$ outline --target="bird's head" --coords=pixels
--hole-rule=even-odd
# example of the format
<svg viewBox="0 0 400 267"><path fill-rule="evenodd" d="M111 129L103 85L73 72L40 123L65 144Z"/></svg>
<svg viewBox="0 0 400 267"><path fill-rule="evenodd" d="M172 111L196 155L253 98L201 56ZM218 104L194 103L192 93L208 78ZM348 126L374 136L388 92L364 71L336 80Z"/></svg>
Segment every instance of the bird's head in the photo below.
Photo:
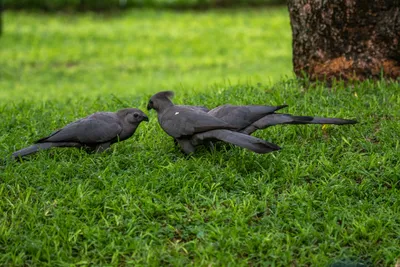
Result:
<svg viewBox="0 0 400 267"><path fill-rule="evenodd" d="M128 108L120 110L117 113L119 117L123 119L129 123L134 124L138 124L143 121L149 121L149 119L146 114L139 109L133 108Z"/></svg>
<svg viewBox="0 0 400 267"><path fill-rule="evenodd" d="M153 95L150 99L147 106L147 110L149 110L153 109L157 111L158 112L165 108L166 108L173 105L173 104L170 99L171 98L175 95L174 94L172 91L162 91Z"/></svg>

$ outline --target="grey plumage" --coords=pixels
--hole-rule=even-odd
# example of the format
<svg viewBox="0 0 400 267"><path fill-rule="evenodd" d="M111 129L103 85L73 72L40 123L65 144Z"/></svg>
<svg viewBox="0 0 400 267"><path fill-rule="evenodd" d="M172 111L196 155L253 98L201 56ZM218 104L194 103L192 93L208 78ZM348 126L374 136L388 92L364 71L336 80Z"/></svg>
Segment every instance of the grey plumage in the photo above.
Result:
<svg viewBox="0 0 400 267"><path fill-rule="evenodd" d="M262 106L258 105L236 106L227 104L225 105L219 106L209 111L208 114L220 119L227 123L235 125L235 130L238 131L247 127L256 121L262 118L268 114L272 114L276 111L285 107L288 105L276 106Z"/></svg>
<svg viewBox="0 0 400 267"><path fill-rule="evenodd" d="M12 158L22 157L43 150L49 149L53 147L70 147L83 148L90 152L101 152L107 149L112 144L116 142L125 140L132 136L139 124L143 121L148 121L148 117L141 110L133 108L128 108L113 112L99 112L95 113L71 123L47 136L36 141L34 145L28 147L17 151L12 154Z"/></svg>
<svg viewBox="0 0 400 267"><path fill-rule="evenodd" d="M196 146L197 145L204 144L204 141L211 140L218 140L226 142L240 147L245 148L257 153L262 154L268 153L273 151L280 150L279 146L265 141L255 137L241 133L228 130L212 130L206 132L195 134L191 139L191 143Z"/></svg>
<svg viewBox="0 0 400 267"><path fill-rule="evenodd" d="M275 113L267 115L260 119L254 122L250 125L242 130L240 131L246 134L251 134L255 131L259 129L264 129L268 127L277 125L282 124L297 124L295 125L304 124L333 124L338 125L355 124L358 122L354 120L343 119L337 118L327 118L307 116L295 116L288 114L283 114Z"/></svg>
<svg viewBox="0 0 400 267"><path fill-rule="evenodd" d="M295 116L288 114L274 113L278 110L288 106L287 105L275 106L261 106L253 105L243 106L223 105L215 108L209 111L208 114L220 119L227 123L235 126L235 131L241 132L249 135L259 129L264 129L271 126L282 124L337 124L335 125L354 124L358 121L336 118L326 118L307 116Z"/></svg>
<svg viewBox="0 0 400 267"><path fill-rule="evenodd" d="M190 106L184 106L174 105L170 99L173 95L173 91L162 91L152 96L149 101L147 109L155 109L158 115L158 120L160 125L164 131L175 139L185 153L189 154L195 152L195 147L201 141L217 139L223 141L249 149L257 153L265 153L279 150L278 146L257 138L228 131L237 127L228 123L207 113L201 108Z"/></svg>
<svg viewBox="0 0 400 267"><path fill-rule="evenodd" d="M181 106L189 108L195 110L206 112L210 111L209 110L207 107L203 106L199 106L183 105L179 105Z"/></svg>

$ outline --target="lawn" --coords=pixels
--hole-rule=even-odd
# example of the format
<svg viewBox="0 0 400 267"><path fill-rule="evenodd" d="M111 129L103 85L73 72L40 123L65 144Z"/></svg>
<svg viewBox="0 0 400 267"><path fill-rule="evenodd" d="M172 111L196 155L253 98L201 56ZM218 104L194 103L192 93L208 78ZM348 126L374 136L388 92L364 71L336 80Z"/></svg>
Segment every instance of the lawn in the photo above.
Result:
<svg viewBox="0 0 400 267"><path fill-rule="evenodd" d="M399 85L382 81L325 87L321 84L311 85L294 80L291 73L290 29L285 8L270 9L198 12L129 11L120 15L5 13L5 33L0 40L0 109L2 116L0 123L0 158L5 157L71 121L101 109L112 111L129 106L139 107L150 115L150 122L141 124L134 136L101 154L88 154L77 149L56 149L41 152L20 163L7 161L0 164L0 265L80 266L129 265L142 266L229 265L322 266L341 261L363 263L367 266L393 266L400 255L400 133L398 124L400 117ZM360 124L347 126L279 126L256 132L256 136L282 146L282 151L260 155L235 147L223 147L214 153L202 148L191 157L183 156L157 124L155 111L145 111L146 103L153 92L172 88L176 93L175 104L203 104L211 108L224 103L277 105L287 103L287 113L358 119Z"/></svg>
<svg viewBox="0 0 400 267"><path fill-rule="evenodd" d="M203 12L187 12L183 13L139 10L116 14L99 15L91 14L79 15L15 13L5 13L4 32L0 44L0 99L10 100L35 99L54 99L115 94L119 96L131 96L141 92L155 92L161 89L190 90L203 90L215 84L244 82L271 82L292 74L291 63L291 34L288 14L285 8L270 8L263 10L240 10Z"/></svg>

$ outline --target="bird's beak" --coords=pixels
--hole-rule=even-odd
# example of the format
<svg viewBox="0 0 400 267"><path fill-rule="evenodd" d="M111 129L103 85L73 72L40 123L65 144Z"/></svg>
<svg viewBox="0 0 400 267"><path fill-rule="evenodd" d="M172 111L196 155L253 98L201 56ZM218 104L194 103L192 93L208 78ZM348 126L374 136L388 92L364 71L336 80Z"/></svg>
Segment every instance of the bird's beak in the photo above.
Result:
<svg viewBox="0 0 400 267"><path fill-rule="evenodd" d="M147 121L148 123L149 119L147 116L146 116L143 116L143 121Z"/></svg>

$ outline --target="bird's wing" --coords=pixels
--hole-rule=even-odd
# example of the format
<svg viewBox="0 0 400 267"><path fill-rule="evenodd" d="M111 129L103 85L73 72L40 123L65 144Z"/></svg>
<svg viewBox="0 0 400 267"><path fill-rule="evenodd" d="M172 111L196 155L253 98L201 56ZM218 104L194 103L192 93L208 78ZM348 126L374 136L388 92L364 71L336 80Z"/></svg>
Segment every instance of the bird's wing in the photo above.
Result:
<svg viewBox="0 0 400 267"><path fill-rule="evenodd" d="M208 114L220 119L231 125L235 126L237 130L247 127L256 121L268 114L271 114L280 109L287 106L286 105L278 106L272 106L250 105L241 106L227 105L223 105L215 108L209 111Z"/></svg>
<svg viewBox="0 0 400 267"><path fill-rule="evenodd" d="M182 106L173 106L165 112L159 116L159 121L161 126L167 133L173 137L178 138L184 136L188 136L192 135L196 133L207 131L215 129L230 129L235 128L228 124L223 121L208 114L201 110L198 110Z"/></svg>
<svg viewBox="0 0 400 267"><path fill-rule="evenodd" d="M113 113L109 112L98 112L87 117L74 122L67 125L61 129L53 133L49 136L41 139L35 143L52 142L78 142L84 144L91 144L102 143L110 141L117 138L122 131L122 127L117 116Z"/></svg>
<svg viewBox="0 0 400 267"><path fill-rule="evenodd" d="M180 107L186 107L188 108L197 111L195 110L200 111L207 112L210 110L207 107L203 106L196 106L184 105L180 105Z"/></svg>

